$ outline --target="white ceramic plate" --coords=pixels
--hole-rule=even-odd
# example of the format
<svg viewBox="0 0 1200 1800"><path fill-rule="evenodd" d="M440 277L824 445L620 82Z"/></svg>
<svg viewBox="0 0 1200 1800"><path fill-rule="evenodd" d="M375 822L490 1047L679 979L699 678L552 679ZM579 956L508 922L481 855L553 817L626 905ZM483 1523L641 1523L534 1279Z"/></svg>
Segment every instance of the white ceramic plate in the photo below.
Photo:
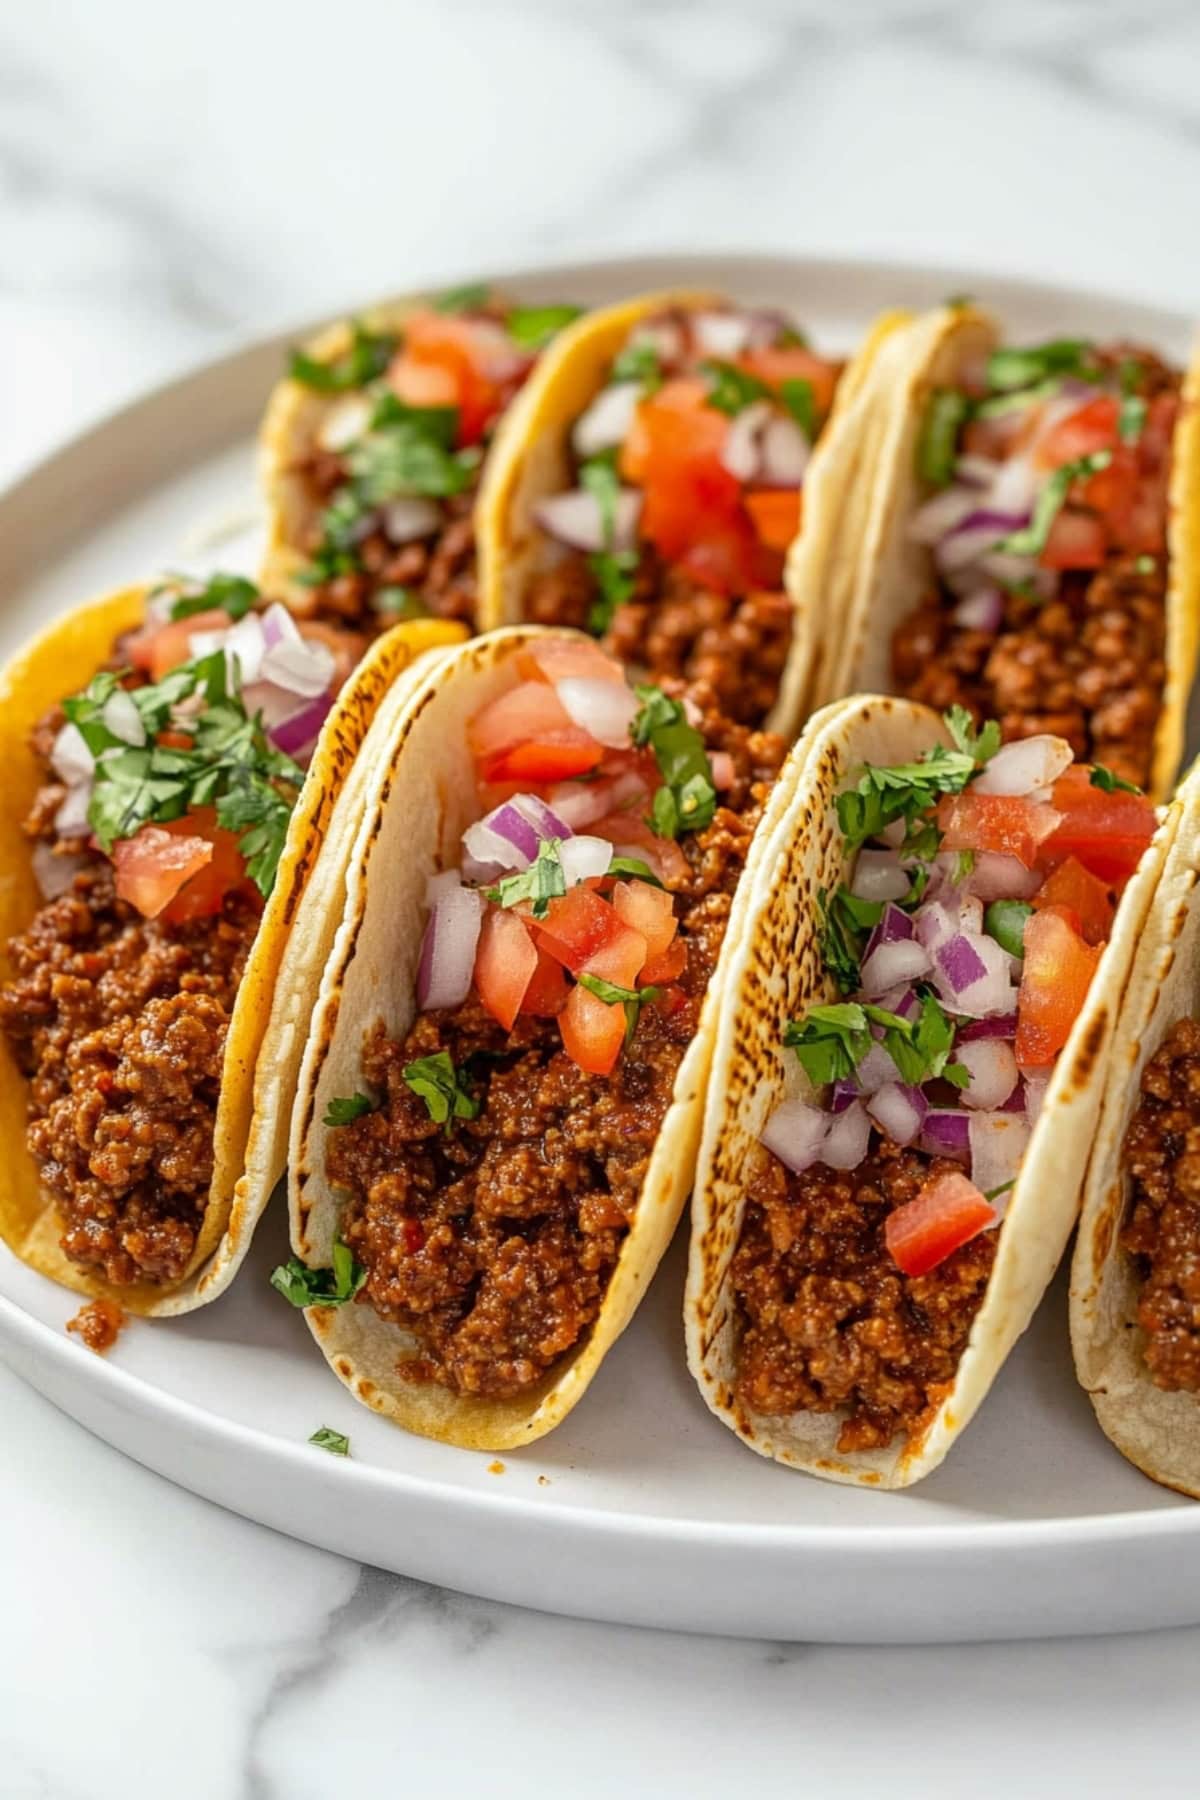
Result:
<svg viewBox="0 0 1200 1800"><path fill-rule="evenodd" d="M1200 1510L1145 1481L1108 1446L1072 1376L1060 1282L947 1466L910 1493L878 1494L812 1481L756 1458L707 1412L686 1373L681 1338L682 1242L677 1242L640 1314L575 1412L551 1438L498 1462L406 1436L356 1404L328 1371L300 1319L267 1288L268 1269L286 1253L283 1219L268 1218L232 1293L182 1321L130 1324L107 1361L92 1356L62 1330L79 1302L0 1252L0 1353L41 1392L113 1445L181 1484L252 1518L354 1558L497 1599L624 1622L770 1637L883 1642L1036 1636L1200 1622ZM196 371L117 414L35 470L0 500L0 649L5 653L46 618L103 589L171 567L255 567L253 532L209 540L254 514L253 431L285 346L277 338ZM598 302L662 284L710 285L754 302L789 306L821 345L849 346L875 313L897 303L927 304L966 287L1000 310L1016 336L1087 333L1143 339L1185 357L1190 321L1116 300L944 271L783 258L644 259L511 275L502 285L524 296ZM350 1434L353 1454L344 1462L305 1442L323 1424Z"/></svg>

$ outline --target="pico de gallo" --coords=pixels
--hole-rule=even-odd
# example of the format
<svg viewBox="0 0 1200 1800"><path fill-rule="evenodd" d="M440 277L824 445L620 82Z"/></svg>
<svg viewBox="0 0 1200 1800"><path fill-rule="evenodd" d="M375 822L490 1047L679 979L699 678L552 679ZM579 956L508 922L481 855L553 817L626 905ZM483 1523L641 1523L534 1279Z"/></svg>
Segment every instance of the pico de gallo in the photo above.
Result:
<svg viewBox="0 0 1200 1800"><path fill-rule="evenodd" d="M311 521L304 542L296 546L309 560L298 576L291 603L299 615L350 624L368 637L405 618L434 616L473 623L476 596L473 506L488 446L496 424L548 343L581 309L571 305L512 306L479 285L447 293L393 330L354 324L350 345L342 354L322 361L301 350L291 353L290 379L328 399L310 448L297 468L309 496Z"/></svg>
<svg viewBox="0 0 1200 1800"><path fill-rule="evenodd" d="M675 309L642 320L611 364L607 383L572 426L573 485L541 502L536 517L553 548L525 598L525 616L540 623L573 625L591 631L613 656L651 680L669 677L708 682L726 716L749 725L763 722L776 697L791 638L791 608L783 587L784 556L800 530L803 481L811 450L832 406L840 365L815 355L785 317L773 312Z"/></svg>
<svg viewBox="0 0 1200 1800"><path fill-rule="evenodd" d="M1112 928L1115 907L1157 825L1152 803L1103 767L1077 763L1066 740L1046 734L1005 745L994 721L978 732L962 709L946 715L954 748L938 746L902 767L869 767L836 801L847 871L836 891L821 895L823 961L840 998L810 1007L782 1033L803 1077L803 1090L780 1102L762 1133L770 1158L751 1195L732 1273L743 1320L737 1390L749 1411L770 1415L845 1410L838 1446L844 1452L879 1446L923 1423L944 1397L985 1293L1005 1212L1058 1057L1079 1014Z"/></svg>
<svg viewBox="0 0 1200 1800"><path fill-rule="evenodd" d="M918 448L918 473L929 495L911 522L911 536L931 549L936 577L919 607L896 629L892 669L898 691L940 709L963 704L976 720L996 718L1005 741L1049 732L1066 738L1078 758L1100 762L1136 785L1149 784L1165 676L1165 607L1168 579L1168 490L1173 432L1180 406L1180 376L1146 349L1060 339L1028 348L998 348L956 388L934 391L928 403Z"/></svg>
<svg viewBox="0 0 1200 1800"><path fill-rule="evenodd" d="M31 745L44 777L25 826L43 905L7 949L12 976L0 989L0 1026L30 1086L27 1144L58 1210L63 1251L78 1267L117 1285L176 1281L187 1269L208 1197L226 1034L243 969L274 881L305 767L342 675L337 657L322 637L309 638L283 605L264 606L254 586L240 577L218 576L205 583L168 582L150 598L145 625L117 641L108 664L37 723Z"/></svg>
<svg viewBox="0 0 1200 1800"><path fill-rule="evenodd" d="M634 1214L651 1155L719 956L734 890L784 745L720 718L706 689L630 687L619 664L583 637L532 639L513 659L513 684L472 717L466 730L477 776L478 817L463 833L459 865L431 876L417 978L418 1017L401 1042L376 1027L363 1046L363 1090L337 1098L327 1110L326 1172L347 1197L340 1220L342 1275L294 1263L277 1272L276 1284L295 1305L357 1300L416 1335L420 1352L402 1365L406 1380L439 1383L464 1396L519 1396L578 1344L596 1318Z"/></svg>

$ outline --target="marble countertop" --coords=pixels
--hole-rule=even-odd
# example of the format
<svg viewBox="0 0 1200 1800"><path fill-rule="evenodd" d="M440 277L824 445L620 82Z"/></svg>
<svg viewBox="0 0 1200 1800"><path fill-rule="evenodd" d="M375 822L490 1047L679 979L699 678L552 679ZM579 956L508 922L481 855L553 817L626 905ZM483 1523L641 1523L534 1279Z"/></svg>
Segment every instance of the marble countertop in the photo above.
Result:
<svg viewBox="0 0 1200 1800"><path fill-rule="evenodd" d="M993 0L959 6L923 0L463 0L347 0L327 15L269 0L218 0L187 10L136 0L66 0L40 9L0 0L0 474L5 477L120 399L247 332L431 277L538 259L652 248L779 248L913 258L1068 280L1194 307L1200 259L1185 227L1200 180L1200 18L1188 0ZM153 1795L303 1799L378 1773L421 1792L517 1795L566 1782L572 1795L720 1793L754 1776L812 1792L983 1795L1003 1787L1031 1798L1077 1787L1115 1797L1196 1766L1199 1631L1057 1644L881 1651L685 1638L546 1619L361 1569L231 1517L125 1461L0 1370L7 1461L0 1479L0 1561L8 1614L0 1654L0 1791L14 1800Z"/></svg>

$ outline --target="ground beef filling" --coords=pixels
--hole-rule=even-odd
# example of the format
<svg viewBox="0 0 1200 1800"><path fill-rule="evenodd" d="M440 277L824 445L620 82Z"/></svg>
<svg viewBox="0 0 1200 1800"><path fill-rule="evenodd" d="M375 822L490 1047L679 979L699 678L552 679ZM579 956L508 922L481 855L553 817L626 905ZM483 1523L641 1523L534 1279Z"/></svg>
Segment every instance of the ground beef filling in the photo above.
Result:
<svg viewBox="0 0 1200 1800"><path fill-rule="evenodd" d="M842 1174L819 1165L797 1176L771 1158L753 1185L731 1274L742 1322L736 1387L739 1401L749 1411L770 1416L846 1410L836 1449L843 1454L887 1445L899 1431L913 1435L928 1421L949 1390L990 1275L999 1235L994 1231L978 1235L923 1277L907 1277L896 1266L884 1245L883 1228L890 1211L914 1198L930 1177L958 1169L954 1163L930 1159L882 1140L859 1168Z"/></svg>
<svg viewBox="0 0 1200 1800"><path fill-rule="evenodd" d="M471 998L459 1009L421 1015L401 1044L377 1029L365 1046L363 1075L384 1098L380 1109L331 1134L326 1162L330 1179L350 1193L340 1229L369 1276L358 1300L417 1336L420 1354L400 1366L407 1379L439 1382L461 1394L497 1398L520 1395L578 1343L597 1316L631 1220L682 1058L694 1034L727 924L731 900L768 787L784 753L780 739L723 724L714 714L710 692L690 690L703 708L709 750L729 750L737 775L709 829L681 840L691 870L676 907L689 955L687 971L665 1005L644 1007L635 1036L608 1078L586 1074L564 1054L556 1021L522 1016L508 1034ZM483 1102L479 1117L444 1133L402 1079L406 1063L446 1050Z"/></svg>
<svg viewBox="0 0 1200 1800"><path fill-rule="evenodd" d="M65 846L78 870L66 891L40 908L25 931L8 942L11 977L0 989L0 1026L30 1087L27 1144L60 1215L63 1251L80 1267L115 1284L176 1281L190 1262L213 1170L213 1134L227 1027L261 908L252 894L230 894L221 915L176 927L145 920L116 896L111 863L81 843ZM56 802L47 783L25 824L29 835L48 840ZM34 752L47 753L58 724L53 713L33 733Z"/></svg>
<svg viewBox="0 0 1200 1800"><path fill-rule="evenodd" d="M1133 1191L1120 1243L1136 1260L1142 1279L1136 1318L1146 1335L1145 1359L1156 1387L1200 1393L1200 1023L1187 1017L1177 1022L1146 1066L1142 1078L1142 1096L1126 1136L1123 1155Z"/></svg>
<svg viewBox="0 0 1200 1800"><path fill-rule="evenodd" d="M473 511L479 476L478 469L470 489L438 501L442 521L434 535L395 546L380 528L372 532L356 546L357 568L306 589L303 598L291 602L298 617L323 619L373 636L396 624L398 614L380 601L381 590L401 587L432 616L474 624L477 596ZM296 467L308 489L314 518L306 540L299 547L308 556L316 555L323 537L320 517L336 493L348 480L347 466L341 455L317 451Z"/></svg>
<svg viewBox="0 0 1200 1800"><path fill-rule="evenodd" d="M791 641L792 609L784 593L763 590L736 598L707 589L645 548L640 559L633 598L618 607L600 643L627 666L656 683L669 679L707 684L724 716L747 725L761 724L775 702ZM574 552L533 580L526 601L526 617L538 623L588 628L591 611L600 596L586 556Z"/></svg>
<svg viewBox="0 0 1200 1800"><path fill-rule="evenodd" d="M965 705L978 720L997 718L1005 740L1046 732L1066 737L1079 760L1101 762L1123 779L1145 787L1151 776L1155 733L1165 682L1165 611L1167 560L1165 534L1149 570L1143 557L1114 553L1096 572L1066 571L1054 598L1044 602L1007 592L1001 626L994 634L954 623L951 615L957 600L940 588L930 592L895 631L892 648L893 674L898 692L943 711L953 704ZM1146 398L1178 389L1178 377L1155 359L1138 352L1143 375L1138 390ZM1126 353L1120 345L1102 358L1113 362Z"/></svg>

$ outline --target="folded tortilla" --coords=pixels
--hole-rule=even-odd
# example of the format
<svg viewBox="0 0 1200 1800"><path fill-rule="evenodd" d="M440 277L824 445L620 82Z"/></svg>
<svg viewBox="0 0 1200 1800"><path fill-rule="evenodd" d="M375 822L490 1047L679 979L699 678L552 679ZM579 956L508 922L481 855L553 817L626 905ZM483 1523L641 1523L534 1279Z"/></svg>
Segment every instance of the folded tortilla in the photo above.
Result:
<svg viewBox="0 0 1200 1800"><path fill-rule="evenodd" d="M62 1252L54 1198L41 1187L35 1163L25 1150L27 1084L7 1049L0 1053L0 1130L8 1147L0 1183L0 1236L26 1264L79 1293L110 1298L128 1312L158 1317L186 1312L218 1296L235 1276L270 1194L284 1172L288 1117L311 1001L341 913L341 890L359 808L357 792L370 751L358 760L374 721L385 727L389 711L403 696L405 678L422 655L462 640L462 629L430 621L396 627L378 640L342 690L326 720L292 816L274 887L263 911L228 1028L214 1141L215 1161L210 1197L189 1269L179 1283L114 1286L84 1272ZM33 874L29 842L21 828L43 777L27 743L31 727L57 701L84 687L110 656L115 638L142 623L148 590L140 586L122 590L63 616L14 657L0 675L0 750L6 771L0 813L0 941L22 930L43 902Z"/></svg>
<svg viewBox="0 0 1200 1800"><path fill-rule="evenodd" d="M759 1454L830 1480L887 1488L907 1487L936 1468L979 1407L1012 1347L1029 1323L1060 1259L1075 1221L1121 994L1180 817L1173 806L1127 886L1087 1000L1059 1057L1009 1202L990 1281L951 1390L920 1433L879 1448L840 1454L835 1448L845 1413L802 1413L770 1418L744 1410L734 1387L739 1353L739 1322L730 1269L741 1234L747 1194L769 1155L759 1140L772 1111L793 1091L795 1061L781 1043L784 1023L837 996L821 962L818 895L836 889L843 876L843 850L833 802L866 763L884 766L910 761L936 743L950 743L942 722L929 709L898 699L869 696L830 705L814 716L792 754L797 769L786 808L758 849L757 878L740 889L730 934L736 946L726 971L695 1182L685 1316L689 1365L711 1410Z"/></svg>

